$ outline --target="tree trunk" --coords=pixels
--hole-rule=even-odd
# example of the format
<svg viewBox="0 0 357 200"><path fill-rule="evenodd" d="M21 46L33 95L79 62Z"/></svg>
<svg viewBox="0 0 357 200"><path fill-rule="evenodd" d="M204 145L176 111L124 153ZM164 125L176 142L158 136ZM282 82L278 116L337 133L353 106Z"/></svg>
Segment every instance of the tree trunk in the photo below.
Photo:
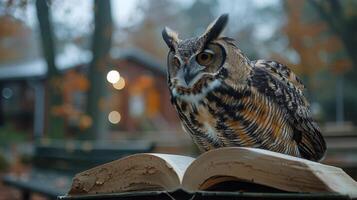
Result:
<svg viewBox="0 0 357 200"><path fill-rule="evenodd" d="M45 133L50 137L56 137L54 138L62 137L64 133L64 122L63 118L55 114L53 111L55 108L61 106L63 102L59 85L61 84L60 79L60 75L55 63L55 46L53 36L53 32L50 19L50 10L48 5L48 1L44 0L37 0L36 3L37 16L38 18L41 35L42 45L42 49L47 65L46 87L46 91L45 120L46 120Z"/></svg>
<svg viewBox="0 0 357 200"><path fill-rule="evenodd" d="M109 52L111 47L112 31L112 24L111 11L110 0L95 0L94 3L94 23L95 27L92 42L92 50L93 58L90 65L89 74L90 87L88 95L87 108L87 113L92 120L92 124L87 133L85 137L100 139L104 137L107 130L107 123L105 105L105 99L107 92L107 83L105 78L108 71L109 70L108 65L110 61L110 57Z"/></svg>

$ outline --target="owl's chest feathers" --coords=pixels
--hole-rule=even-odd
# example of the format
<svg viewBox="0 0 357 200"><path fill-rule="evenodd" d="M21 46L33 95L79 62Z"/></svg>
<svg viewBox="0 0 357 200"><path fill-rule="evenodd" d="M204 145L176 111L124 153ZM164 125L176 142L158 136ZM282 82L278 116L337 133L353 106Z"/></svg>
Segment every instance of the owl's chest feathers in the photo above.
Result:
<svg viewBox="0 0 357 200"><path fill-rule="evenodd" d="M236 93L239 92L227 86L225 82L217 79L208 84L207 87L201 89L199 93L178 94L174 92L172 93L173 97L173 103L182 121L183 125L187 132L189 132L199 146L203 146L206 150L208 149L225 146L229 146L230 141L226 136L230 134L228 129L228 131L223 132L224 126L224 119L227 118L227 113L231 113L233 107L229 107L226 103L234 103L228 101L236 101Z"/></svg>
<svg viewBox="0 0 357 200"><path fill-rule="evenodd" d="M191 136L198 145L198 146L207 150L212 148L211 146L219 147L223 145L221 142L223 138L221 134L216 130L217 119L214 115L214 112L210 112L209 108L210 108L209 103L205 97L198 99L200 100L195 99L189 102L185 100L178 99L175 106L180 116L183 125L185 129Z"/></svg>
<svg viewBox="0 0 357 200"><path fill-rule="evenodd" d="M221 82L210 89L195 95L191 94L184 96L180 96L174 97L173 103L186 130L193 138L197 144L206 150L224 146L250 146L270 148L280 148L281 144L277 144L278 139L283 139L287 141L291 138L291 132L290 128L287 124L283 113L276 105L254 91L246 87L234 87L228 86L225 82Z"/></svg>
<svg viewBox="0 0 357 200"><path fill-rule="evenodd" d="M210 143L218 143L220 137L216 130L215 124L217 123L213 112L209 110L210 106L209 107L210 102L208 101L207 96L210 96L213 91L220 88L222 85L222 80L217 79L208 83L202 84L200 87L190 91L189 92L177 90L176 88L172 90L172 95L173 103L182 121L182 123L186 131L189 132L196 142L199 143L203 138L208 139Z"/></svg>

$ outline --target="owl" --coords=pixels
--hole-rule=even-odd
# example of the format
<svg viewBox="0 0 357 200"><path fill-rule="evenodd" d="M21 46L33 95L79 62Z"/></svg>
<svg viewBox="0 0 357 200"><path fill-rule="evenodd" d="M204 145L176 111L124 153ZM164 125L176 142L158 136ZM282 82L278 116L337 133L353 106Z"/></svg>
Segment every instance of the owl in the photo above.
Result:
<svg viewBox="0 0 357 200"><path fill-rule="evenodd" d="M171 101L177 112L184 130L190 135L201 151L206 151L223 147L251 147L269 150L315 161L321 160L325 156L326 145L318 126L311 116L309 104L303 94L304 86L299 78L286 66L275 61L263 60L250 61L237 46L233 38L220 36L228 21L228 15L224 14L211 23L201 36L183 40L178 37L178 33L166 27L162 32L163 39L169 48L167 60L168 84L171 96Z"/></svg>

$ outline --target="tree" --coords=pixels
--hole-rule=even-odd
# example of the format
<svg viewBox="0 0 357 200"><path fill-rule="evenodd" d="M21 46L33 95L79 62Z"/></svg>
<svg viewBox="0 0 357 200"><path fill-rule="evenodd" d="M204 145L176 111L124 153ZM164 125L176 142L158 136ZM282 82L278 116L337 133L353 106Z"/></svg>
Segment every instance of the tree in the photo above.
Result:
<svg viewBox="0 0 357 200"><path fill-rule="evenodd" d="M287 14L289 19L283 30L289 39L289 46L297 52L299 56L299 61L296 65L292 65L295 71L304 76L308 79L312 79L320 71L324 68L328 68L330 70L335 72L347 70L351 66L349 60L344 56L335 56L344 50L340 38L333 34L329 33L327 24L323 21L314 19L310 11L305 8L305 1L296 1L290 0L285 2L288 12ZM313 87L312 83L307 86ZM308 15L309 19L305 16Z"/></svg>
<svg viewBox="0 0 357 200"><path fill-rule="evenodd" d="M346 94L352 94L352 91L346 90L347 86L352 86L354 83L343 84L346 71L353 72L353 60L348 52L344 40L341 36L331 29L329 22L323 19L312 4L311 1L296 1L290 0L284 2L287 12L288 20L283 30L289 41L289 46L297 54L297 58L294 64L290 64L294 71L303 77L308 89L308 93L313 102L318 102L322 104L326 119L333 120L335 112L337 121L344 121L344 104ZM329 1L315 1L312 3L323 4ZM352 108L357 106L354 102L348 106ZM336 88L336 93L332 93L331 90ZM352 40L351 34L347 40ZM278 59L284 59L277 55ZM349 119L353 119L351 116ZM283 62L290 63L285 61Z"/></svg>
<svg viewBox="0 0 357 200"><path fill-rule="evenodd" d="M110 51L112 39L112 24L111 11L110 0L94 0L94 31L92 39L92 53L93 57L90 65L88 77L90 83L88 96L87 107L87 112L92 122L92 124L88 130L86 137L99 139L102 138L107 126L106 114L104 111L105 103L105 97L107 93L106 83L105 76L108 71L108 66L110 59L109 51Z"/></svg>
<svg viewBox="0 0 357 200"><path fill-rule="evenodd" d="M25 23L20 20L15 18L9 14L1 15L0 13L0 38L5 39L7 42L1 45L0 46L0 60L3 62L10 62L17 61L21 59L24 60L33 56L36 51L29 52L28 49L34 48L31 40L32 34L31 30Z"/></svg>
<svg viewBox="0 0 357 200"><path fill-rule="evenodd" d="M357 31L357 13L356 9L357 5L356 1L348 0L344 1L332 0L327 0L323 1L319 0L309 0L310 5L315 8L321 19L327 23L329 28L341 41L343 47L349 59L348 61L341 61L335 65L335 72L338 76L337 80L336 95L336 103L337 107L336 111L337 121L342 121L344 117L343 109L345 101L347 100L346 105L349 109L346 113L348 118L356 121L357 104L355 103L357 100L357 96L354 91L357 84L357 82L355 78L357 74L357 37L356 39ZM349 74L344 72L349 71ZM346 68L350 68L347 71ZM345 93L341 91L347 91Z"/></svg>
<svg viewBox="0 0 357 200"><path fill-rule="evenodd" d="M344 5L341 1L335 0L323 0L325 1L317 0L309 0L309 2L316 10L319 14L321 18L329 24L329 28L340 38L350 58L355 66L357 66L357 37L352 37L357 35L357 13L356 9L357 3L354 1L344 1Z"/></svg>
<svg viewBox="0 0 357 200"><path fill-rule="evenodd" d="M50 18L50 11L48 1L42 0L37 0L36 5L37 15L39 23L42 42L42 46L43 54L45 58L47 65L46 88L46 97L47 99L45 107L46 107L45 120L47 120L45 132L48 136L53 137L61 137L64 132L64 121L62 117L56 112L56 108L62 107L61 84L61 77L55 62L55 46L53 36L53 31Z"/></svg>

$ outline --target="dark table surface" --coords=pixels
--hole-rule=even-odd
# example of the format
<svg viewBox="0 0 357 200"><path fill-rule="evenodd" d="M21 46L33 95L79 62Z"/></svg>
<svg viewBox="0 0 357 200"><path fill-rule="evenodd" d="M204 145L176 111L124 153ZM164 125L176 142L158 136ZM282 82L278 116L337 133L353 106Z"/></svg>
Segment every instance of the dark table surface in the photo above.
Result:
<svg viewBox="0 0 357 200"><path fill-rule="evenodd" d="M57 198L60 200L91 200L95 199L112 200L126 200L133 199L142 200L163 199L161 200L186 199L194 200L203 199L243 199L241 200L250 199L300 199L352 199L348 196L339 194L331 193L265 193L243 192L221 192L199 191L194 193L190 193L180 190L174 192L158 191L136 192L119 193L105 194L87 195L75 196L61 196Z"/></svg>

